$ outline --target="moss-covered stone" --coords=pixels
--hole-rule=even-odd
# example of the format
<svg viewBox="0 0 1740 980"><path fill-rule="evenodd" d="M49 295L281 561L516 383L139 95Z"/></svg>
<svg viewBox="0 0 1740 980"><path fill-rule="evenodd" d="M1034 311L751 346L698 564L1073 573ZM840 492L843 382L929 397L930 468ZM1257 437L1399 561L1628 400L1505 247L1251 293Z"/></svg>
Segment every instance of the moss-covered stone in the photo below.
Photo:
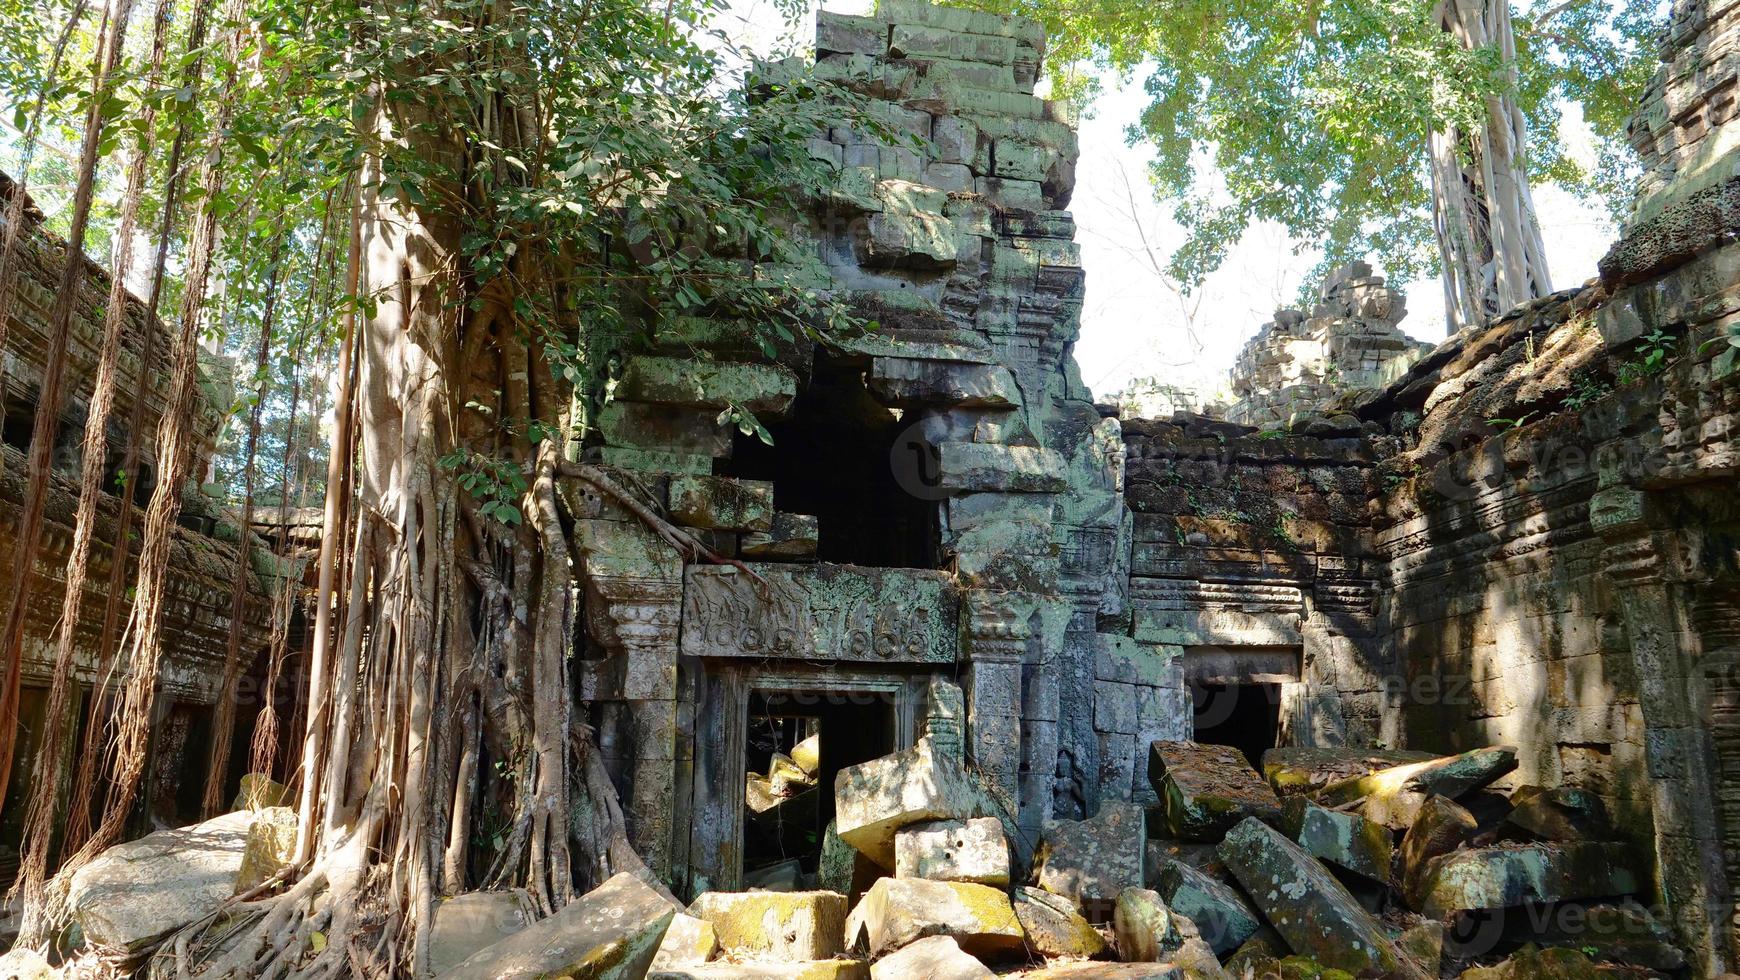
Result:
<svg viewBox="0 0 1740 980"><path fill-rule="evenodd" d="M1308 955L1326 966L1358 972L1375 971L1387 976L1414 977L1423 975L1401 956L1381 926L1322 864L1282 834L1255 818L1247 818L1235 827L1221 844L1220 853L1246 892L1293 950Z"/></svg>
<svg viewBox="0 0 1740 980"><path fill-rule="evenodd" d="M697 896L688 913L712 925L722 951L741 957L801 961L826 959L843 952L842 939L847 909L845 895L827 891L793 892L756 891L731 893L711 892Z"/></svg>
<svg viewBox="0 0 1740 980"><path fill-rule="evenodd" d="M1535 902L1549 903L1582 898L1598 898L1636 893L1640 880L1628 867L1630 855L1623 845L1579 842L1555 842L1462 849L1433 860L1421 885L1421 910L1429 915L1465 910L1505 908Z"/></svg>
<svg viewBox="0 0 1740 980"><path fill-rule="evenodd" d="M1429 761L1440 757L1430 752L1329 747L1289 747L1270 748L1262 755L1262 774L1280 797L1313 792L1345 779L1356 778L1400 765Z"/></svg>
<svg viewBox="0 0 1740 980"><path fill-rule="evenodd" d="M1155 741L1149 748L1148 776L1159 798L1166 828L1171 836L1192 840L1217 841L1244 818L1254 816L1271 823L1279 823L1281 815L1280 800L1237 750L1231 747L1174 741Z"/></svg>
<svg viewBox="0 0 1740 980"><path fill-rule="evenodd" d="M1425 801L1417 818L1404 837L1400 849L1400 871L1403 896L1409 907L1419 909L1423 903L1426 872L1433 860L1451 852L1472 838L1478 829L1476 820L1470 812L1453 801L1435 794Z"/></svg>
<svg viewBox="0 0 1740 980"><path fill-rule="evenodd" d="M1106 943L1099 931L1080 915L1074 903L1066 897L1035 888L1020 886L1015 889L1013 903L1017 917L1025 932L1028 946L1037 955L1054 958L1093 958L1106 953Z"/></svg>
<svg viewBox="0 0 1740 980"><path fill-rule="evenodd" d="M1113 920L1120 958L1128 962L1155 962L1164 960L1182 945L1183 938L1173 923L1170 911L1155 891L1141 888L1125 888L1116 897Z"/></svg>
<svg viewBox="0 0 1740 980"><path fill-rule="evenodd" d="M1145 833L1146 814L1141 807L1114 800L1104 800L1094 818L1080 821L1056 820L1046 822L1043 839L1035 858L1037 882L1042 889L1066 896L1079 905L1113 902L1124 889L1144 883Z"/></svg>
<svg viewBox="0 0 1740 980"><path fill-rule="evenodd" d="M1398 766L1332 784L1312 795L1315 801L1327 807L1336 807L1362 800L1361 811L1366 817L1397 830L1405 830L1412 825L1427 797L1438 794L1452 799L1485 786L1517 767L1517 749L1511 746L1492 746L1429 761Z"/></svg>
<svg viewBox="0 0 1740 980"><path fill-rule="evenodd" d="M1024 932L1006 892L989 886L962 882L935 882L922 879L879 878L848 916L844 934L849 948L867 953L873 958L927 936L946 935L954 937L963 950L982 958L1005 958L1019 954L1024 948Z"/></svg>
<svg viewBox="0 0 1740 980"><path fill-rule="evenodd" d="M540 977L567 977L573 980L636 980L646 975L668 925L679 909L632 874L622 872L551 916L477 952L445 976L444 980L490 980L503 976Z"/></svg>
<svg viewBox="0 0 1740 980"><path fill-rule="evenodd" d="M236 889L238 893L250 890L289 865L294 855L297 831L297 813L293 808L286 806L272 806L254 810L236 879Z"/></svg>
<svg viewBox="0 0 1740 980"><path fill-rule="evenodd" d="M1155 890L1171 910L1190 919L1196 926L1201 937L1221 956L1236 950L1257 932L1261 922L1256 912L1235 888L1202 872L1178 859L1163 858L1155 876Z"/></svg>
<svg viewBox="0 0 1740 980"><path fill-rule="evenodd" d="M1309 853L1322 860L1375 881L1387 883L1390 879L1394 842L1389 828L1354 813L1328 810L1311 802L1303 796L1288 798L1283 811L1283 830Z"/></svg>

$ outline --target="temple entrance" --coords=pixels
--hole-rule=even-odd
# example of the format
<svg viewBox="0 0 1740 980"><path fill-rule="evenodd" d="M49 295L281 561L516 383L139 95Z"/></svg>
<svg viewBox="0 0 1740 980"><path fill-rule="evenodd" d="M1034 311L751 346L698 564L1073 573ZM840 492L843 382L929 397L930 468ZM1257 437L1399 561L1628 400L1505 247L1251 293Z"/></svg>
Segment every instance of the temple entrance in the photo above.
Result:
<svg viewBox="0 0 1740 980"><path fill-rule="evenodd" d="M1193 682L1191 686L1194 706L1195 742L1230 746L1238 749L1260 773L1262 754L1278 744L1280 725L1280 685L1272 683Z"/></svg>
<svg viewBox="0 0 1740 980"><path fill-rule="evenodd" d="M813 887L825 829L834 816L834 782L839 770L889 754L896 749L895 701L882 691L792 691L752 690L745 719L743 851L743 887L796 891Z"/></svg>

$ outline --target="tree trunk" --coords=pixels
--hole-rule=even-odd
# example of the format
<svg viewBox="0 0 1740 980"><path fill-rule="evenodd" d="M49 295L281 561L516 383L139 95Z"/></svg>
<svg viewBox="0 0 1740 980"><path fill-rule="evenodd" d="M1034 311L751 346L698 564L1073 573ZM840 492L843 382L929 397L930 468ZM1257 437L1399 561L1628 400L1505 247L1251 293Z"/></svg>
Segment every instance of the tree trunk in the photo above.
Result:
<svg viewBox="0 0 1740 980"><path fill-rule="evenodd" d="M1514 97L1507 95L1486 98L1484 125L1468 133L1453 129L1433 133L1430 140L1435 226L1442 260L1447 314L1452 331L1481 326L1516 306L1551 292L1552 286L1528 179L1526 122ZM1507 0L1441 0L1435 12L1440 24L1470 50L1493 46L1507 63L1506 88L1515 88L1515 41Z"/></svg>

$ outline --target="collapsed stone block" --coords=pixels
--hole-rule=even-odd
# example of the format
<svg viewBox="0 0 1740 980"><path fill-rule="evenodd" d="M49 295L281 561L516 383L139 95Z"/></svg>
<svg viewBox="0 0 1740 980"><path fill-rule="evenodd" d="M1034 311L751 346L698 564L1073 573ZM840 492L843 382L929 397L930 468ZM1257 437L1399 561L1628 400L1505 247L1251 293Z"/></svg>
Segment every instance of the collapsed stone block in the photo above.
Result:
<svg viewBox="0 0 1740 980"><path fill-rule="evenodd" d="M1170 912L1157 893L1147 889L1132 887L1123 889L1116 897L1113 920L1120 958L1128 962L1158 962L1182 946L1183 938L1173 924Z"/></svg>
<svg viewBox="0 0 1740 980"><path fill-rule="evenodd" d="M1104 938L1079 912L1074 902L1063 896L1032 887L1017 886L1014 896L1014 908L1018 919L1026 934L1027 946L1036 954L1046 957L1071 957L1092 958L1104 952L1106 945Z"/></svg>
<svg viewBox="0 0 1740 980"><path fill-rule="evenodd" d="M692 527L708 529L766 532L772 529L774 514L773 496L774 488L772 482L708 476L679 475L672 478L669 493L669 513L677 522Z"/></svg>
<svg viewBox="0 0 1740 980"><path fill-rule="evenodd" d="M1386 827L1354 813L1329 810L1311 802L1301 795L1288 799L1283 811L1282 830L1314 857L1378 882L1389 882L1395 840Z"/></svg>
<svg viewBox="0 0 1740 980"><path fill-rule="evenodd" d="M248 773L241 777L237 794L232 804L232 810L249 809L259 809L292 805L294 803L288 787L271 779L268 775L257 773Z"/></svg>
<svg viewBox="0 0 1740 980"><path fill-rule="evenodd" d="M236 893L245 892L262 883L289 865L293 859L297 833L297 811L290 806L272 806L253 811L254 819L250 825L235 883Z"/></svg>
<svg viewBox="0 0 1740 980"><path fill-rule="evenodd" d="M1627 866L1630 856L1624 845L1586 842L1552 842L1518 846L1502 846L1456 850L1433 861L1420 884L1421 910L1429 915L1455 911L1504 908L1530 903L1619 896L1636 892L1640 882Z"/></svg>
<svg viewBox="0 0 1740 980"><path fill-rule="evenodd" d="M726 962L719 961L655 971L647 974L647 980L871 980L868 966L863 960L836 958L807 962L765 961Z"/></svg>
<svg viewBox="0 0 1740 980"><path fill-rule="evenodd" d="M672 920L652 962L651 969L655 974L662 970L693 966L706 963L718 952L719 946L716 932L711 922L686 914L678 914Z"/></svg>
<svg viewBox="0 0 1740 980"><path fill-rule="evenodd" d="M874 963L871 968L871 980L913 980L918 977L930 980L993 980L995 974L976 958L964 952L952 936L938 935L916 941Z"/></svg>
<svg viewBox="0 0 1740 980"><path fill-rule="evenodd" d="M1133 804L1107 799L1096 816L1083 821L1047 820L1036 863L1036 881L1043 890L1066 896L1079 905L1112 903L1123 889L1143 883L1146 832L1144 810Z"/></svg>
<svg viewBox="0 0 1740 980"><path fill-rule="evenodd" d="M1024 932L1006 893L989 886L963 882L937 882L920 879L879 878L847 917L844 934L849 948L867 953L873 958L931 935L952 936L964 951L985 959L1018 954L1023 947Z"/></svg>
<svg viewBox="0 0 1740 980"><path fill-rule="evenodd" d="M1427 920L1404 929L1396 938L1397 948L1428 976L1438 976L1441 970L1444 940L1447 931L1443 922Z"/></svg>
<svg viewBox="0 0 1740 980"><path fill-rule="evenodd" d="M1236 950L1258 931L1261 921L1256 912L1237 889L1177 859L1163 857L1156 875L1155 891L1171 910L1192 920L1201 936L1218 954L1225 955Z"/></svg>
<svg viewBox="0 0 1740 980"><path fill-rule="evenodd" d="M1506 824L1540 839L1565 841L1614 839L1614 831L1606 806L1599 796L1582 789L1562 786L1549 789L1538 787L1522 787L1512 794L1511 801L1513 808L1506 818Z"/></svg>
<svg viewBox="0 0 1740 980"><path fill-rule="evenodd" d="M1334 783L1402 765L1429 761L1440 757L1434 753L1405 750L1387 750L1331 747L1278 747L1267 750L1262 757L1262 775L1280 797L1320 790Z"/></svg>
<svg viewBox="0 0 1740 980"><path fill-rule="evenodd" d="M1021 974L1022 980L1188 980L1186 972L1179 966L1171 963L1118 963L1079 962L1056 964Z"/></svg>
<svg viewBox="0 0 1740 980"><path fill-rule="evenodd" d="M521 895L510 891L481 891L466 893L443 900L437 905L430 937L430 971L432 976L442 976L479 951L516 934L528 924L527 910Z"/></svg>
<svg viewBox="0 0 1740 980"><path fill-rule="evenodd" d="M962 821L938 821L905 827L896 834L896 877L915 877L936 880L973 882L1006 887L1010 880L1010 861L1008 844L1000 821L992 816Z"/></svg>
<svg viewBox="0 0 1740 980"><path fill-rule="evenodd" d="M1517 943L1534 943L1541 946L1560 946L1589 951L1598 959L1667 972L1680 970L1686 963L1686 957L1667 928L1646 909L1634 903L1614 904L1565 903L1551 908L1530 908L1506 917L1506 938Z"/></svg>
<svg viewBox="0 0 1740 980"><path fill-rule="evenodd" d="M1149 779L1161 801L1161 811L1169 835L1192 840L1217 841L1245 817L1254 816L1272 823L1280 822L1280 800L1236 749L1225 746L1181 742L1155 741L1149 749Z"/></svg>
<svg viewBox="0 0 1740 980"><path fill-rule="evenodd" d="M819 542L819 522L816 516L780 513L775 513L769 530L745 533L740 539L739 552L747 560L806 561L815 559Z"/></svg>
<svg viewBox="0 0 1740 980"><path fill-rule="evenodd" d="M895 871L895 836L900 829L913 824L939 820L958 820L995 815L995 810L977 782L958 761L938 754L929 738L923 738L910 749L841 770L836 778L836 831L839 837L885 869Z"/></svg>
<svg viewBox="0 0 1740 980"><path fill-rule="evenodd" d="M713 925L721 950L747 958L798 961L827 959L842 952L841 939L847 912L845 895L826 891L803 892L709 892L696 897L688 913Z"/></svg>
<svg viewBox="0 0 1740 980"><path fill-rule="evenodd" d="M630 873L620 873L549 917L532 924L505 939L483 948L446 974L443 980L490 980L502 976L582 976L599 980L632 980L646 975L668 926L678 911L667 899Z"/></svg>
<svg viewBox="0 0 1740 980"><path fill-rule="evenodd" d="M1363 799L1361 810L1364 815L1396 830L1404 830L1411 826L1426 798L1435 793L1452 799L1488 785L1517 767L1517 750L1510 746L1493 746L1429 761L1403 765L1335 783L1312 795L1316 802L1327 807L1337 807Z"/></svg>
<svg viewBox="0 0 1740 980"><path fill-rule="evenodd" d="M1420 973L1405 961L1381 926L1331 872L1298 845L1255 817L1247 817L1228 833L1219 852L1244 889L1291 948L1329 966L1356 973L1373 972L1387 976L1418 977Z"/></svg>
<svg viewBox="0 0 1740 980"><path fill-rule="evenodd" d="M1419 815L1404 837L1401 846L1401 883L1404 899L1411 908L1419 909L1424 897L1422 889L1427 871L1432 861L1455 850L1473 837L1478 829L1477 821L1466 809L1444 797L1435 795L1428 798L1422 806Z"/></svg>
<svg viewBox="0 0 1740 980"><path fill-rule="evenodd" d="M244 809L187 827L155 832L139 839L110 848L72 875L67 903L90 945L126 953L134 952L216 909L233 895L255 813Z"/></svg>

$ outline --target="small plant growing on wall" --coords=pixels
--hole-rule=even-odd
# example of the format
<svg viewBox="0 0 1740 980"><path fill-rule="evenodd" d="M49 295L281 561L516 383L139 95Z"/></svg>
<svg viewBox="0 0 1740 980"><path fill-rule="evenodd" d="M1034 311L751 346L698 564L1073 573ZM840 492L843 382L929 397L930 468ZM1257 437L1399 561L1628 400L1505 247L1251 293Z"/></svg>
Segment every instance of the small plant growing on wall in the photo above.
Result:
<svg viewBox="0 0 1740 980"><path fill-rule="evenodd" d="M1721 345L1722 349L1711 362L1714 376L1718 380L1732 377L1740 360L1740 321L1727 323L1721 334L1701 345L1700 352Z"/></svg>

